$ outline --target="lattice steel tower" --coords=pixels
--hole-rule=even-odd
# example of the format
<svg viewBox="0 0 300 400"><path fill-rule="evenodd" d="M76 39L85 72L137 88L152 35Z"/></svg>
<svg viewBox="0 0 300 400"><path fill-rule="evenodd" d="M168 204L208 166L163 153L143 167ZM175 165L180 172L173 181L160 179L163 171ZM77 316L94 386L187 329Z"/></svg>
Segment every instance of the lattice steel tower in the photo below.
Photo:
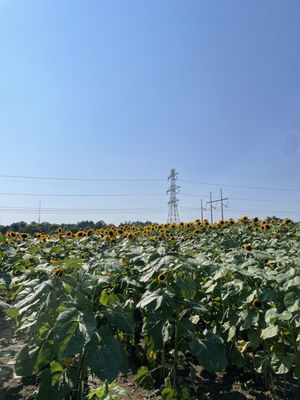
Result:
<svg viewBox="0 0 300 400"><path fill-rule="evenodd" d="M170 198L168 202L169 206L168 219L168 223L171 223L176 222L174 223L180 222L179 217L178 208L177 203L178 205L179 200L176 196L179 192L180 186L176 185L176 181L179 174L175 172L175 169L172 169L168 179L170 182L170 186L166 193L170 193Z"/></svg>

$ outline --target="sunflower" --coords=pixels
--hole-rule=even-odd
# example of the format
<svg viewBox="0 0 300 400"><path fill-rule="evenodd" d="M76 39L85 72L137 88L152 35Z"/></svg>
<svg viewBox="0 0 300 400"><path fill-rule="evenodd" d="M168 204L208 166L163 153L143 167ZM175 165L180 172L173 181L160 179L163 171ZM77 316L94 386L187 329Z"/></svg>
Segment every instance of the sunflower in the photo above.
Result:
<svg viewBox="0 0 300 400"><path fill-rule="evenodd" d="M272 260L268 260L266 263L266 264L269 268L274 269L276 266L276 261Z"/></svg>
<svg viewBox="0 0 300 400"><path fill-rule="evenodd" d="M82 238L84 236L84 232L83 231L79 231L76 233L76 237L78 238Z"/></svg>
<svg viewBox="0 0 300 400"><path fill-rule="evenodd" d="M167 278L165 273L160 273L157 278L157 282L158 284L162 284L166 283Z"/></svg>
<svg viewBox="0 0 300 400"><path fill-rule="evenodd" d="M244 244L243 247L245 249L249 251L253 250L252 249L252 246L249 242L248 244Z"/></svg>
<svg viewBox="0 0 300 400"><path fill-rule="evenodd" d="M253 222L258 222L259 220L259 218L258 217L254 217L253 220Z"/></svg>
<svg viewBox="0 0 300 400"><path fill-rule="evenodd" d="M62 233L63 231L64 230L60 227L55 231L58 233Z"/></svg>
<svg viewBox="0 0 300 400"><path fill-rule="evenodd" d="M62 269L58 267L58 268L53 269L51 273L52 276L58 277L62 277L63 271L62 273Z"/></svg>
<svg viewBox="0 0 300 400"><path fill-rule="evenodd" d="M253 300L251 304L253 304L251 305L257 309L260 309L262 306L262 302L258 299L257 298Z"/></svg>
<svg viewBox="0 0 300 400"><path fill-rule="evenodd" d="M8 231L6 235L11 238L15 238L17 235L15 232L11 231L9 233Z"/></svg>
<svg viewBox="0 0 300 400"><path fill-rule="evenodd" d="M24 241L25 240L28 238L28 234L24 233L21 233L20 235L20 239L21 237Z"/></svg>
<svg viewBox="0 0 300 400"><path fill-rule="evenodd" d="M66 233L66 237L71 238L72 238L73 234L71 231L67 231Z"/></svg>
<svg viewBox="0 0 300 400"><path fill-rule="evenodd" d="M244 340L238 340L235 345L236 345L236 347L240 353L246 352L245 351L247 347L249 342L247 342Z"/></svg>
<svg viewBox="0 0 300 400"><path fill-rule="evenodd" d="M129 233L127 236L128 239L130 240L134 239L134 237L133 233Z"/></svg>
<svg viewBox="0 0 300 400"><path fill-rule="evenodd" d="M246 216L244 216L240 218L239 221L243 223L245 223L249 221L248 217Z"/></svg>

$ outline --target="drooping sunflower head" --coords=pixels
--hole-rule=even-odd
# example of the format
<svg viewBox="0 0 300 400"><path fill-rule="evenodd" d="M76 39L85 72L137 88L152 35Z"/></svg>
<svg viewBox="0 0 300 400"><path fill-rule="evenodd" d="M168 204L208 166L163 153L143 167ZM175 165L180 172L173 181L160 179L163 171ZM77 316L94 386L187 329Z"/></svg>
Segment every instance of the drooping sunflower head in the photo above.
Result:
<svg viewBox="0 0 300 400"><path fill-rule="evenodd" d="M240 353L244 353L247 348L247 347L249 343L244 340L239 340L235 343L236 347Z"/></svg>
<svg viewBox="0 0 300 400"><path fill-rule="evenodd" d="M62 269L58 267L56 268L51 271L51 275L55 277L62 277L63 273Z"/></svg>
<svg viewBox="0 0 300 400"><path fill-rule="evenodd" d="M157 278L157 283L160 284L165 284L167 279L166 274L164 273L160 273Z"/></svg>
<svg viewBox="0 0 300 400"><path fill-rule="evenodd" d="M260 309L262 306L262 302L258 299L257 298L253 300L251 304L253 304L251 305L257 309Z"/></svg>
<svg viewBox="0 0 300 400"><path fill-rule="evenodd" d="M266 264L269 268L274 269L276 266L276 262L275 260L271 260L271 259L267 261Z"/></svg>

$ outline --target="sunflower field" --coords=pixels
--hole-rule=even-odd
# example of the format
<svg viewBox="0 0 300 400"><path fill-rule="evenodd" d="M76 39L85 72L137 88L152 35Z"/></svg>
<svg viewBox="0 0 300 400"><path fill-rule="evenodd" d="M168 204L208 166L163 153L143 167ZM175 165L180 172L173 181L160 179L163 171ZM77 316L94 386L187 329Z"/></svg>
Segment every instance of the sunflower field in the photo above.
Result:
<svg viewBox="0 0 300 400"><path fill-rule="evenodd" d="M122 374L133 371L140 386L158 390L162 399L202 399L197 382L202 373L211 375L236 371L262 380L269 386L276 380L282 383L300 381L300 225L288 219L265 221L244 217L237 221L232 219L211 225L208 221L174 224L155 224L143 227L125 225L72 233L59 230L53 235L38 234L33 237L13 232L0 236L0 317L12 320L16 334L21 335L25 343L16 360L16 374L25 377L35 376L38 383L36 400L101 399L99 391L89 391L88 380L95 376L108 387Z"/></svg>

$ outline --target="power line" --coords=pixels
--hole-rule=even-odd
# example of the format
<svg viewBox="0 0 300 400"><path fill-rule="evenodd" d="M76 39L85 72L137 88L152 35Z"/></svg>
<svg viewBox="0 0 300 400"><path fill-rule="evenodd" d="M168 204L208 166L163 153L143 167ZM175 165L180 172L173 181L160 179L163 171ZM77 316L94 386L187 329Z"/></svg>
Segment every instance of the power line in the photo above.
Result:
<svg viewBox="0 0 300 400"><path fill-rule="evenodd" d="M280 191L285 191L300 192L300 189L277 188L267 187L246 186L238 185L223 184L217 183L202 182L198 181L186 180L182 179L181 178L180 182L190 183L203 185L214 186L221 186L228 187L246 189L257 190L261 190Z"/></svg>
<svg viewBox="0 0 300 400"><path fill-rule="evenodd" d="M1 174L0 178L24 179L39 180L46 180L69 181L97 182L165 182L165 179L161 178L81 178L63 177L41 176L17 175L9 175ZM236 185L215 183L209 182L204 182L186 179L180 179L181 182L197 184L203 185L220 186L245 189L260 190L285 191L300 192L300 189L290 188L259 187L257 186Z"/></svg>
<svg viewBox="0 0 300 400"><path fill-rule="evenodd" d="M54 197L140 197L165 196L165 194L152 193L138 194L62 194L40 193L11 193L3 192L5 193L0 193L0 195L5 196L23 196Z"/></svg>
<svg viewBox="0 0 300 400"><path fill-rule="evenodd" d="M253 209L235 208L231 208L231 207L226 210L229 212L241 212L248 213L246 212L265 213L272 213L276 214L280 213L287 214L300 214L300 211L295 211L291 210L287 211L281 210L274 211L276 210L261 210ZM187 209L197 211L199 210L199 207L186 207L183 209Z"/></svg>
<svg viewBox="0 0 300 400"><path fill-rule="evenodd" d="M165 182L165 179L139 179L133 178L127 179L119 178L115 179L105 178L78 178L62 177L36 176L14 175L0 175L0 178L26 179L37 180L48 180L69 181L78 181L99 182Z"/></svg>

